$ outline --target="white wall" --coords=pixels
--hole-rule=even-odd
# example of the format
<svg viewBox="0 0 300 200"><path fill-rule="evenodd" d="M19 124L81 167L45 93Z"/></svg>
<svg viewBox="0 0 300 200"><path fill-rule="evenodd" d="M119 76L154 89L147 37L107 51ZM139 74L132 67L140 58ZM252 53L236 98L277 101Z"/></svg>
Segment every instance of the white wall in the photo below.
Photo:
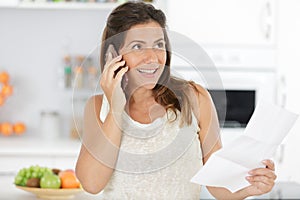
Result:
<svg viewBox="0 0 300 200"><path fill-rule="evenodd" d="M299 22L300 14L299 12L300 8L300 1L296 0L280 0L278 7L279 11L278 20L278 62L279 66L278 70L281 75L284 76L286 84L286 108L300 114L300 41L300 20ZM284 141L285 145L285 151L283 160L283 164L278 166L281 170L282 173L280 178L300 182L300 158L299 160L300 148L299 144L300 140L300 118Z"/></svg>
<svg viewBox="0 0 300 200"><path fill-rule="evenodd" d="M17 121L22 121L26 123L28 127L27 135L38 134L40 115L41 110L58 110L62 115L65 132L65 134L70 122L71 108L71 91L67 91L58 86L58 70L62 65L62 59L64 52L64 45L66 41L70 41L70 52L73 54L86 54L95 47L100 40L101 33L103 29L106 17L109 11L99 10L42 10L20 9L8 9L0 8L0 71L5 70L9 72L11 76L11 83L14 87L14 93L0 109L0 122L7 121L14 123Z"/></svg>

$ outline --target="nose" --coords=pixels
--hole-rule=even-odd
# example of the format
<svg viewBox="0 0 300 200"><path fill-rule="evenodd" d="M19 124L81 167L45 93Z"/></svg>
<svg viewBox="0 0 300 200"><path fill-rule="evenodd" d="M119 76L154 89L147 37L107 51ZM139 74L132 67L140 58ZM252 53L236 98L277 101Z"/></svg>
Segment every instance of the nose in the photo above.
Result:
<svg viewBox="0 0 300 200"><path fill-rule="evenodd" d="M158 57L156 52L155 49L151 48L148 48L144 49L144 57L143 59L146 64L155 63L159 62L158 61Z"/></svg>

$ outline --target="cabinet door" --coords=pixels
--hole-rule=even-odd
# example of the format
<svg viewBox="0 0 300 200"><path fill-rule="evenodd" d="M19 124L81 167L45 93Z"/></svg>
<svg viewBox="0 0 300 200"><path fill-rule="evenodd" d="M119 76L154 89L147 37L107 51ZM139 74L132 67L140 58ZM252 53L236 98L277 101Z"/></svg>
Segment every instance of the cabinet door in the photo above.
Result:
<svg viewBox="0 0 300 200"><path fill-rule="evenodd" d="M11 155L7 154L9 155L1 155L0 160L1 165L0 166L0 173L6 174L7 173L11 173L16 174L19 170L23 168L27 168L33 165L38 165L42 167L50 167L50 168L54 167L54 161L53 156L49 155L50 156L42 155Z"/></svg>
<svg viewBox="0 0 300 200"><path fill-rule="evenodd" d="M276 0L187 0L179 2L173 1L168 3L168 18L170 30L179 32L187 36L201 44L221 44L244 45L269 45L274 44L275 34L274 35L275 25L275 6Z"/></svg>
<svg viewBox="0 0 300 200"><path fill-rule="evenodd" d="M71 155L73 156L56 156L54 160L54 166L59 169L63 170L67 169L71 169L75 170L76 163L77 161L77 156L75 155Z"/></svg>

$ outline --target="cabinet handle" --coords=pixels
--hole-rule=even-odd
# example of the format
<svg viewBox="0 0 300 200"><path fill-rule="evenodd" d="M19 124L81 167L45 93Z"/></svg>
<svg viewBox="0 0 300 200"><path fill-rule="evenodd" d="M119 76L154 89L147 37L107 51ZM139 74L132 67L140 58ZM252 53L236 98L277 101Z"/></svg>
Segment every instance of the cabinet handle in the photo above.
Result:
<svg viewBox="0 0 300 200"><path fill-rule="evenodd" d="M15 176L17 173L13 171L0 171L0 176Z"/></svg>
<svg viewBox="0 0 300 200"><path fill-rule="evenodd" d="M278 148L275 156L277 161L279 162L277 163L282 163L284 159L285 147L285 145L284 144L280 144Z"/></svg>
<svg viewBox="0 0 300 200"><path fill-rule="evenodd" d="M282 106L280 107L285 107L286 105L287 96L286 87L286 80L284 75L282 75L278 78L277 83L277 101L278 105Z"/></svg>
<svg viewBox="0 0 300 200"><path fill-rule="evenodd" d="M272 30L272 10L270 1L267 1L263 7L261 11L260 18L260 27L263 37L267 40L269 40L271 38Z"/></svg>

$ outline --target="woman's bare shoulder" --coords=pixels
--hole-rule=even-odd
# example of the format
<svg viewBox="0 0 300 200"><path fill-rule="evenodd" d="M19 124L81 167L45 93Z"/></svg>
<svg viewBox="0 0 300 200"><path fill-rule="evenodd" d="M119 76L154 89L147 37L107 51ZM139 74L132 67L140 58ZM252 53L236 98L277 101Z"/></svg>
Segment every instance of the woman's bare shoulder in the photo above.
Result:
<svg viewBox="0 0 300 200"><path fill-rule="evenodd" d="M214 108L214 106L210 95L207 89L200 85L193 82L190 83L190 88L189 97L191 104L193 112L198 120L199 122L203 120L202 118L212 111ZM200 113L205 113L205 115L204 115Z"/></svg>
<svg viewBox="0 0 300 200"><path fill-rule="evenodd" d="M197 103L204 103L208 101L209 102L211 101L211 97L207 89L200 85L194 82L192 82L191 81L190 86L192 90L189 91L193 91L190 94L193 99L193 96L195 96L197 100Z"/></svg>
<svg viewBox="0 0 300 200"><path fill-rule="evenodd" d="M94 95L90 97L89 98L87 101L86 105L86 109L94 109L96 113L100 113L101 109L102 102L103 98L103 95L101 94L96 94L98 95Z"/></svg>
<svg viewBox="0 0 300 200"><path fill-rule="evenodd" d="M87 103L92 103L97 102L98 103L102 103L103 95L104 94L99 94L91 96L90 96L87 101Z"/></svg>

